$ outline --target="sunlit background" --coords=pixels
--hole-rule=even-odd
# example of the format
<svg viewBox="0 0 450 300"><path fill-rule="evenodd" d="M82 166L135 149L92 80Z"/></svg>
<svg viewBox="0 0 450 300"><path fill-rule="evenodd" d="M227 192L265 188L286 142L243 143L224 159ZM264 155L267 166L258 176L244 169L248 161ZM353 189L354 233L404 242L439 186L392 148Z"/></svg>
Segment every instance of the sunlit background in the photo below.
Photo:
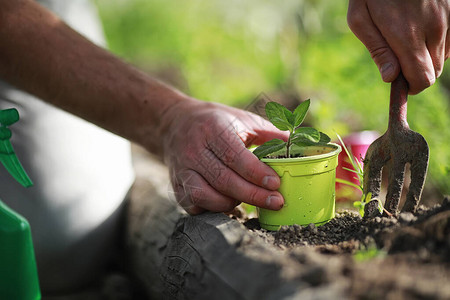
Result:
<svg viewBox="0 0 450 300"><path fill-rule="evenodd" d="M347 1L321 0L288 0L280 1L258 0L237 1L203 0L178 1L150 0L96 0L111 51L149 73L167 82L198 99L223 103L244 108L260 93L264 91L272 100L289 103L311 98L311 108L307 122L335 138L335 131L344 136L350 133L365 130L375 130L383 133L387 126L390 85L383 83L376 67L366 49L349 30L346 21ZM435 194L450 194L450 129L449 109L450 71L448 66L446 72L436 84L419 95L408 98L408 120L411 128L424 136L430 147L430 162L427 189Z"/></svg>

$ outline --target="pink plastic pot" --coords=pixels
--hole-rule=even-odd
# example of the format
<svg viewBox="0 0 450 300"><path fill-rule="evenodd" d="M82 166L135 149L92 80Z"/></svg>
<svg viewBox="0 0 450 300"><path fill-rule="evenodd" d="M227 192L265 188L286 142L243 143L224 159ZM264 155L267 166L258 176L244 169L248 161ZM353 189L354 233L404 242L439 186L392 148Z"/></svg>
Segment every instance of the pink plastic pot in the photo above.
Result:
<svg viewBox="0 0 450 300"><path fill-rule="evenodd" d="M381 135L375 131L363 131L359 132L353 133L343 138L343 141L347 147L360 162L362 164L368 148L373 141ZM338 166L336 172L336 177L342 179L347 180L359 186L359 182L355 173L346 170L342 168L354 169L345 151L343 151L339 154L338 161ZM340 183L336 183L336 201L353 201L360 200L361 196L361 191L353 187ZM337 142L335 143L339 144L341 143Z"/></svg>

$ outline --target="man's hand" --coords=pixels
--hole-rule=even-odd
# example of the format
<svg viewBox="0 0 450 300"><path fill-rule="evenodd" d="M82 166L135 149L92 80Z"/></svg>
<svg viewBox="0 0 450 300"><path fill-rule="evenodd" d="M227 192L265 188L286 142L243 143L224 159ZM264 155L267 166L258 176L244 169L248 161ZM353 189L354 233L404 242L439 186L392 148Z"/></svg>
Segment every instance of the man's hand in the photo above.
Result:
<svg viewBox="0 0 450 300"><path fill-rule="evenodd" d="M409 94L416 94L433 84L442 72L444 62L449 56L450 49L449 40L449 25L450 1L446 0L349 0L348 17L349 27L368 49L381 74L382 78L385 82L392 82L398 75L401 70L409 83Z"/></svg>
<svg viewBox="0 0 450 300"><path fill-rule="evenodd" d="M198 214L205 210L220 212L229 211L241 202L245 202L257 206L277 210L283 206L284 201L280 193L276 191L279 187L281 181L275 171L257 159L246 147L252 144L261 144L273 138L287 139L287 135L280 131L263 119L251 113L218 104L202 102L190 99L179 103L166 113L168 121L164 136L164 154L165 162L169 166L172 184L177 200L189 214Z"/></svg>
<svg viewBox="0 0 450 300"><path fill-rule="evenodd" d="M284 134L263 119L244 111L225 106L197 101L152 78L87 40L65 24L56 16L34 1L28 0L0 0L0 40L5 42L0 43L0 78L39 97L48 102L141 145L154 154L164 158L169 167L176 196L182 206L192 215L204 210L219 211L229 211L241 201L271 209L280 209L284 202L282 196L277 192L280 182L276 172L256 158L245 146L252 144L261 144L273 138L288 138Z"/></svg>

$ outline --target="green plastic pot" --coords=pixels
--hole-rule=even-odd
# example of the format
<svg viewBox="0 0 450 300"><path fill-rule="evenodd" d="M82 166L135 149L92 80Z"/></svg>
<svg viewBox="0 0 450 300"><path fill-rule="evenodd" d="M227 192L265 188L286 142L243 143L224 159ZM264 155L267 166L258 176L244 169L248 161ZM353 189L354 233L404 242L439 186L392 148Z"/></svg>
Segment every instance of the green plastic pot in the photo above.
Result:
<svg viewBox="0 0 450 300"><path fill-rule="evenodd" d="M311 223L318 225L324 224L335 217L335 185L336 169L338 162L338 155L341 151L341 147L336 144L329 144L325 146L311 146L302 148L302 157L290 158L264 158L260 160L274 169L281 178L281 184L278 191L284 196L285 203L282 209L275 211L261 208L257 208L259 220L261 227L268 230L277 230L283 225L307 225Z"/></svg>

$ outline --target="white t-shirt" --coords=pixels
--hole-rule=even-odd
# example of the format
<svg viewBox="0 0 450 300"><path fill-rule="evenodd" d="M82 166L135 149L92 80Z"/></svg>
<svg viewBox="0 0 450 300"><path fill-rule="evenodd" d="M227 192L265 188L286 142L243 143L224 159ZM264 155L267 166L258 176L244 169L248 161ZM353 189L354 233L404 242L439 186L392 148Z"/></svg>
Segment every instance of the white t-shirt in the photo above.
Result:
<svg viewBox="0 0 450 300"><path fill-rule="evenodd" d="M134 179L129 142L81 119L45 103L40 100L5 83L0 81L0 109L17 108L20 115L20 121L10 127L13 134L11 141L19 159L35 184L30 188L24 188L15 181L0 164L0 199L27 219L31 227L42 291L56 291L73 289L96 277L107 262L118 233L126 195ZM87 0L55 1L40 1L43 5L51 9L66 21L70 26L98 44L104 45L102 32L95 10Z"/></svg>

